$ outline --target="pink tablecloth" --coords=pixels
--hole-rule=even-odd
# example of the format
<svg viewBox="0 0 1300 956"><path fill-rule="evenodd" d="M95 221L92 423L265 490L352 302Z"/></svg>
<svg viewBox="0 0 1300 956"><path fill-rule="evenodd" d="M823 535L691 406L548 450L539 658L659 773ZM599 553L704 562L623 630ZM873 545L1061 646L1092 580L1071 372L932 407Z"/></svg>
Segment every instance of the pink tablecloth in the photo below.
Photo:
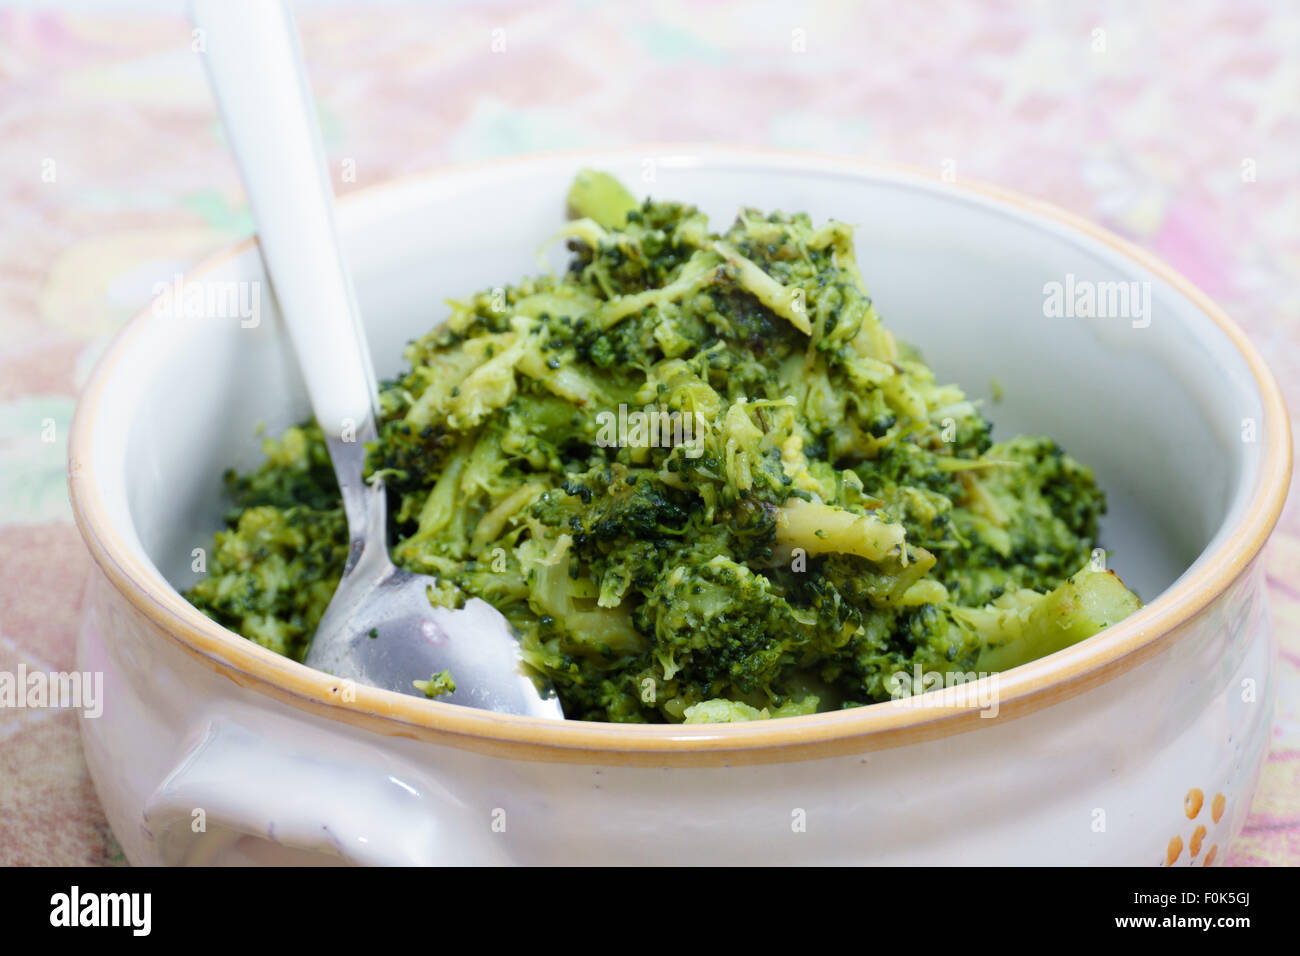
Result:
<svg viewBox="0 0 1300 956"><path fill-rule="evenodd" d="M1294 409L1300 406L1300 22L1293 4L1260 0L1134 4L895 3L743 7L733 3L543 4L519 1L418 7L296 3L333 165L356 169L341 192L436 163L550 148L673 140L773 145L894 160L1011 186L1084 214L1156 251L1199 283L1245 326L1273 364ZM0 669L70 670L86 556L71 523L63 482L64 443L78 388L109 335L147 299L152 286L251 229L186 22L139 7L116 15L0 12ZM0 863L120 862L122 858L95 798L70 712L0 710ZM1300 863L1300 525L1294 501L1267 557L1273 605L1281 641L1281 698L1273 746L1248 826L1228 855L1235 864Z"/></svg>

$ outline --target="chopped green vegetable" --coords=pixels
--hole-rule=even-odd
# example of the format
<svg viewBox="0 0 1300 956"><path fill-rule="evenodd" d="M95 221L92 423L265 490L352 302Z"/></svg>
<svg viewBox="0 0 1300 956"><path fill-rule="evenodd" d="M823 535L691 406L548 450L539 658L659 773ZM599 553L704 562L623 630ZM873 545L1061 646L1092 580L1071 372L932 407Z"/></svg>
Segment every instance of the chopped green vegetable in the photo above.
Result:
<svg viewBox="0 0 1300 956"><path fill-rule="evenodd" d="M1125 618L1140 608L1140 603L1113 572L1084 569L1045 596L1031 590L1005 594L986 608L958 611L985 637L985 645L976 663L977 670L991 672L1009 669L1061 650Z"/></svg>
<svg viewBox="0 0 1300 956"><path fill-rule="evenodd" d="M526 661L554 683L569 719L696 723L781 717L871 703L891 697L897 674L1005 669L1054 652L1122 619L1140 604L1113 574L1087 571L1105 501L1090 471L1046 437L1024 436L993 444L990 424L957 386L939 384L920 356L885 329L862 283L849 226L745 208L722 235L692 205L648 200L641 204L605 173L583 171L567 196L573 219L561 232L573 255L567 273L530 278L453 303L448 319L405 349L410 371L382 387L379 438L369 449L368 474L383 476L389 496L390 545L397 564L438 578L434 600L453 607L478 596L500 609L520 633ZM267 463L249 475L226 477L235 505L205 578L187 596L213 618L276 651L301 658L347 558L347 534L321 431L309 423L266 445ZM432 696L455 688L446 674L418 685Z"/></svg>
<svg viewBox="0 0 1300 956"><path fill-rule="evenodd" d="M609 229L619 229L625 226L628 214L636 210L640 205L632 194L617 180L605 174L590 169L579 172L569 190L566 204L571 220L590 219L600 226Z"/></svg>
<svg viewBox="0 0 1300 956"><path fill-rule="evenodd" d="M427 680L417 680L412 682L414 686L429 698L434 698L455 692L457 686L449 670L444 670L434 674Z"/></svg>

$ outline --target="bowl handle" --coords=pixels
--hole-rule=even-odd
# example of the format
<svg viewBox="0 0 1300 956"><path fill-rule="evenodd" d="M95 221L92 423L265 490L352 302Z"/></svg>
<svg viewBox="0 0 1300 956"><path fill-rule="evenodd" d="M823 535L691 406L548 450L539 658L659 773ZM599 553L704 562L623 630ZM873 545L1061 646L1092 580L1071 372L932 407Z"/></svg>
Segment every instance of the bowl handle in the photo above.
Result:
<svg viewBox="0 0 1300 956"><path fill-rule="evenodd" d="M160 861L167 865L204 865L246 834L286 847L338 857L347 862L365 865L430 865L438 861L438 843L446 836L428 787L416 778L402 779L402 771L348 759L336 736L330 748L295 749L277 736L258 734L233 720L210 719L196 742L146 801L143 819L144 836L153 843Z"/></svg>

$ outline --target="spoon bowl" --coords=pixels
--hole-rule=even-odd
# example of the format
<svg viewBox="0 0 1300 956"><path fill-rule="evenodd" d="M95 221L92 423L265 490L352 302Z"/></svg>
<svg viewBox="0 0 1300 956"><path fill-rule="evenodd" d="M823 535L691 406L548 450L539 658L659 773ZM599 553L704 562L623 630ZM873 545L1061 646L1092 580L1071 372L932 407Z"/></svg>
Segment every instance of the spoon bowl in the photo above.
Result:
<svg viewBox="0 0 1300 956"><path fill-rule="evenodd" d="M373 686L420 694L412 675L424 680L443 670L450 671L456 687L438 698L446 702L515 714L562 719L564 714L554 693L539 693L538 680L520 666L518 638L503 615L483 600L473 597L460 609L433 606L429 590L438 583L430 576L411 573L393 564L386 548L386 499L381 478L370 482L350 481L342 487L349 528L362 531L352 538L347 564L335 594L321 620L305 661L311 667ZM366 443L328 439L331 457L341 474L360 477Z"/></svg>

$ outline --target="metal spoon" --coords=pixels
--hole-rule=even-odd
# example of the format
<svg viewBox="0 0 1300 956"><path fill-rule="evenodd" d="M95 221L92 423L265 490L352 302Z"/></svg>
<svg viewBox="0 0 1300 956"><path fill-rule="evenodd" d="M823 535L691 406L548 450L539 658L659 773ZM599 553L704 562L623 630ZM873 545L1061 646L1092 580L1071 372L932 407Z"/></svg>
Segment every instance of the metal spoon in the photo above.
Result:
<svg viewBox="0 0 1300 956"><path fill-rule="evenodd" d="M563 719L554 691L526 672L516 636L501 613L479 599L470 599L462 610L433 607L427 592L434 579L395 568L389 557L386 538L386 500L382 481L363 482L366 442L376 438L376 380L335 228L331 187L309 87L291 14L280 0L192 0L196 50L201 50L258 227L260 250L299 360L315 415L324 433L342 494L351 547L343 577L313 639L306 663L344 678L413 695L422 694L412 683L449 669L457 689L442 700L489 710Z"/></svg>

